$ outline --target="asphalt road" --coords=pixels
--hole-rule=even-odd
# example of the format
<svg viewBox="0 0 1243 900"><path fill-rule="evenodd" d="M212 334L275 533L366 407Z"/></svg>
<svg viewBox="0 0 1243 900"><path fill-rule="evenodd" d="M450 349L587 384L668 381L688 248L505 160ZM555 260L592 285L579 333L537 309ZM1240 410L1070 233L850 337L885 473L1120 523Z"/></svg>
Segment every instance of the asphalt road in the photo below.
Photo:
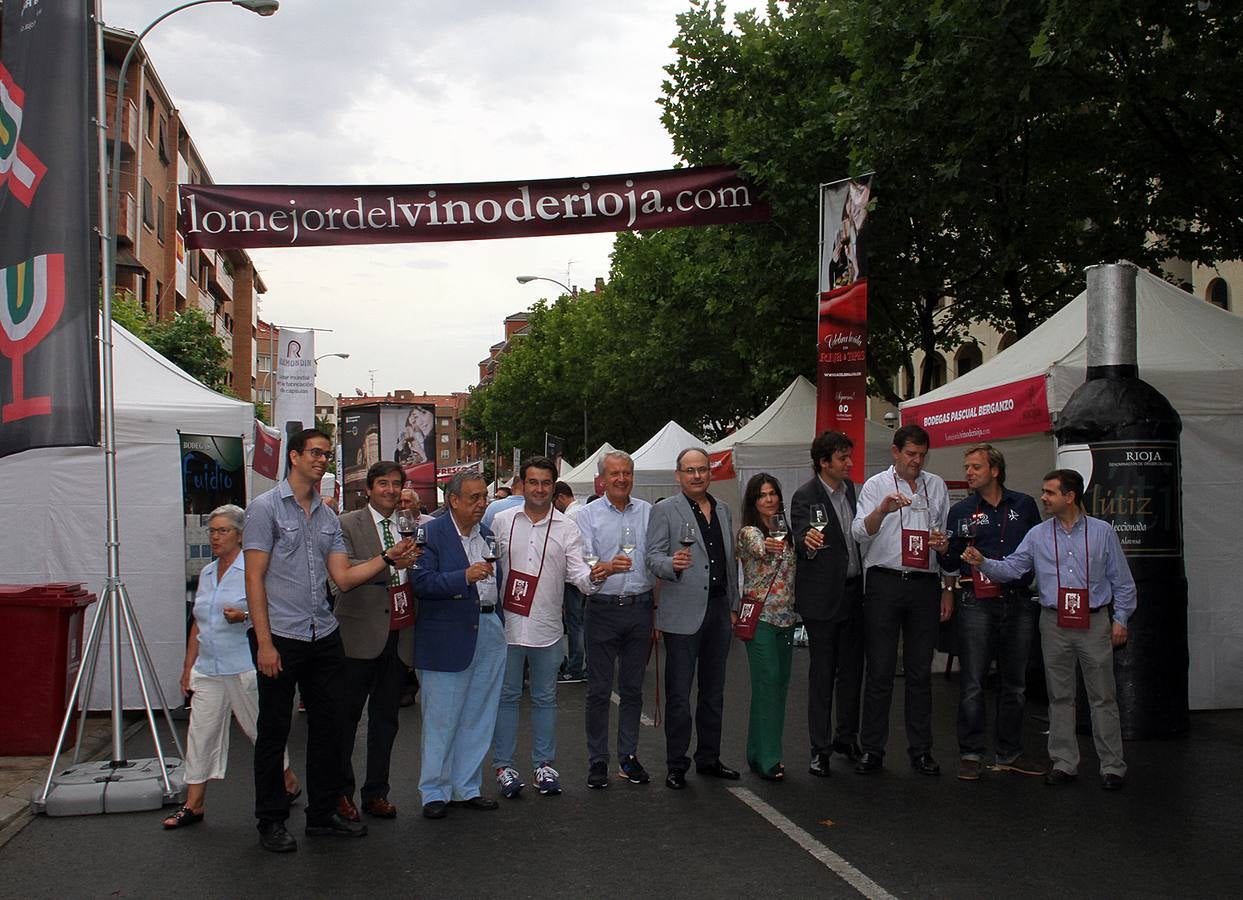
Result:
<svg viewBox="0 0 1243 900"><path fill-rule="evenodd" d="M1081 738L1085 756L1078 784L1049 789L1037 778L988 772L977 784L956 781L955 717L958 682L934 677L936 754L945 772L937 779L916 775L905 763L899 683L886 771L862 778L835 756L833 777L821 780L806 774L806 649L796 650L786 732L787 782L775 785L745 774L739 783L691 777L682 793L663 788L663 733L643 727L639 755L656 778L646 787L617 782L604 792L587 790L583 719L584 684L559 688L558 764L566 789L560 797L542 797L530 790L493 813L454 809L444 821L422 819L417 795L419 706L403 710L390 798L401 810L394 821L368 820L370 835L362 841L303 837L300 811L289 820L300 851L281 857L261 851L251 816L250 745L234 727L228 779L209 786L206 821L190 829L164 833L159 812L71 818L39 817L0 850L0 897L299 897L350 894L414 897L852 897L1102 897L1239 896L1242 877L1239 756L1243 743L1243 712L1194 713L1188 740L1128 743L1129 786L1115 794L1099 790L1090 738ZM723 761L743 769L748 683L745 652L736 644L730 659ZM1043 751L1041 708L1029 708L1028 751ZM296 770L301 771L303 723L298 721L290 744ZM132 758L153 755L145 736L127 748ZM518 757L527 758L530 746L524 711Z"/></svg>

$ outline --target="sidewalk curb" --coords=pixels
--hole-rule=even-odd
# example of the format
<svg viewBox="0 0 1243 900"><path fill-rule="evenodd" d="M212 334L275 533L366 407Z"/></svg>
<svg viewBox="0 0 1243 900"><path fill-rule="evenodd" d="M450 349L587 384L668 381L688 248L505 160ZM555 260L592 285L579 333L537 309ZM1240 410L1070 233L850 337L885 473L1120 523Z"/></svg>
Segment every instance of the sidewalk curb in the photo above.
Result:
<svg viewBox="0 0 1243 900"><path fill-rule="evenodd" d="M35 814L31 809L35 793L41 790L43 783L47 776L47 764L39 774L30 778L15 791L0 800L15 799L21 804L0 804L0 848L12 838L21 832L33 819ZM127 744L129 739L148 727L148 722L144 717L130 724L123 733L123 739ZM107 758L112 750L110 741L85 757L81 762L92 762ZM71 755L71 748L60 753L68 766ZM20 802L23 797L26 802Z"/></svg>

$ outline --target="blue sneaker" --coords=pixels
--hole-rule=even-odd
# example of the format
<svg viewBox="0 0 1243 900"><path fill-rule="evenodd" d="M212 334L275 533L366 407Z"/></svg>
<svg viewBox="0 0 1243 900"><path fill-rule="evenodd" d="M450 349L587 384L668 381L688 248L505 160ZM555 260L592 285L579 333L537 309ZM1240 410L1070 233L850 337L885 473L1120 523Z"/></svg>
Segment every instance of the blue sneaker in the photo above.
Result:
<svg viewBox="0 0 1243 900"><path fill-rule="evenodd" d="M557 770L550 765L546 763L537 768L535 772L535 785L541 795L557 795L561 793L562 789Z"/></svg>
<svg viewBox="0 0 1243 900"><path fill-rule="evenodd" d="M627 755L620 760L620 772L621 776L633 784L647 784L650 780L649 774L634 755Z"/></svg>
<svg viewBox="0 0 1243 900"><path fill-rule="evenodd" d="M518 772L511 766L497 768L496 776L501 795L508 799L516 798L525 785L521 780Z"/></svg>

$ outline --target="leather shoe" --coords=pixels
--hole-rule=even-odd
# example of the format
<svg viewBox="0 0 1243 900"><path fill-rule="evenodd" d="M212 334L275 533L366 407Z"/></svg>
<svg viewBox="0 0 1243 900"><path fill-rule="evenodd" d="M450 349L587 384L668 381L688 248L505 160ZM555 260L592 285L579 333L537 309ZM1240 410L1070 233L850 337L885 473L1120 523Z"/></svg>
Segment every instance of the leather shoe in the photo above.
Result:
<svg viewBox="0 0 1243 900"><path fill-rule="evenodd" d="M913 758L911 764L913 769L920 774L928 776L939 776L940 772L940 766L929 753L921 753Z"/></svg>
<svg viewBox="0 0 1243 900"><path fill-rule="evenodd" d="M853 763L859 762L863 755L863 752L857 743L837 742L832 743L832 752L845 756Z"/></svg>
<svg viewBox="0 0 1243 900"><path fill-rule="evenodd" d="M304 833L308 836L328 836L356 838L366 836L368 831L366 826L346 820L338 814L334 814L327 819L313 824L308 822Z"/></svg>
<svg viewBox="0 0 1243 900"><path fill-rule="evenodd" d="M362 811L370 816L379 818L392 819L397 816L397 807L386 798L382 797L377 797L363 803Z"/></svg>
<svg viewBox="0 0 1243 900"><path fill-rule="evenodd" d="M479 795L469 799L450 801L449 806L457 808L464 808L482 811L488 811L495 810L499 807L499 803L494 799Z"/></svg>
<svg viewBox="0 0 1243 900"><path fill-rule="evenodd" d="M283 822L274 822L260 826L260 843L262 848L270 852L279 853L293 852L297 850L297 842L287 830Z"/></svg>
<svg viewBox="0 0 1243 900"><path fill-rule="evenodd" d="M1103 790L1114 791L1122 789L1125 785L1125 780L1124 776L1114 773L1105 773L1101 779L1101 786Z"/></svg>
<svg viewBox="0 0 1243 900"><path fill-rule="evenodd" d="M423 806L423 817L430 819L444 819L447 815L447 802L440 800L436 800L428 803Z"/></svg>
<svg viewBox="0 0 1243 900"><path fill-rule="evenodd" d="M718 760L710 764L696 767L696 772L699 774L729 780L737 780L741 778L740 773L726 766Z"/></svg>
<svg viewBox="0 0 1243 900"><path fill-rule="evenodd" d="M813 753L809 765L809 773L818 777L828 777L831 775L830 768L830 754L826 753Z"/></svg>
<svg viewBox="0 0 1243 900"><path fill-rule="evenodd" d="M336 806L336 815L348 822L357 823L361 820L357 808L350 797L342 795L338 799Z"/></svg>
<svg viewBox="0 0 1243 900"><path fill-rule="evenodd" d="M683 789L686 784L685 770L677 769L670 769L665 780L665 786L670 789L679 790Z"/></svg>
<svg viewBox="0 0 1243 900"><path fill-rule="evenodd" d="M865 775L872 774L881 770L883 763L883 758L880 754L870 751L864 751L855 768L857 774Z"/></svg>
<svg viewBox="0 0 1243 900"><path fill-rule="evenodd" d="M1058 768L1054 768L1045 776L1045 784L1051 786L1059 786L1069 784L1076 780L1077 775Z"/></svg>

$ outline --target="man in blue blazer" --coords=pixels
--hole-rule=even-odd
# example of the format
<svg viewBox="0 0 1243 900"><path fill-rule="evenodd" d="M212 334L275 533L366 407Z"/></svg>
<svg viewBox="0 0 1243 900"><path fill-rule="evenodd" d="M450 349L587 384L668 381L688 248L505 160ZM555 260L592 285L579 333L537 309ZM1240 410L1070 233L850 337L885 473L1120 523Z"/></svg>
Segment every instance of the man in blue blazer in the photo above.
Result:
<svg viewBox="0 0 1243 900"><path fill-rule="evenodd" d="M647 567L660 582L659 602L654 627L663 634L666 654L666 787L682 790L691 759L687 756L694 723L698 737L694 760L698 774L737 780L740 773L724 765L719 759L726 665L732 634L731 614L737 611L739 596L734 549L736 533L728 506L710 495L711 473L707 452L701 448L688 448L678 455L675 473L682 491L657 503L651 511L646 541ZM693 723L689 695L697 669L698 695Z"/></svg>
<svg viewBox="0 0 1243 900"><path fill-rule="evenodd" d="M478 473L456 473L446 489L449 512L426 526L426 544L417 568L413 572L414 590L420 601L413 659L422 687L422 767L419 786L425 818L444 819L449 806L492 811L498 802L481 794L482 766L492 744L507 648L494 568L488 560L490 531L479 524L487 504L487 485Z"/></svg>

